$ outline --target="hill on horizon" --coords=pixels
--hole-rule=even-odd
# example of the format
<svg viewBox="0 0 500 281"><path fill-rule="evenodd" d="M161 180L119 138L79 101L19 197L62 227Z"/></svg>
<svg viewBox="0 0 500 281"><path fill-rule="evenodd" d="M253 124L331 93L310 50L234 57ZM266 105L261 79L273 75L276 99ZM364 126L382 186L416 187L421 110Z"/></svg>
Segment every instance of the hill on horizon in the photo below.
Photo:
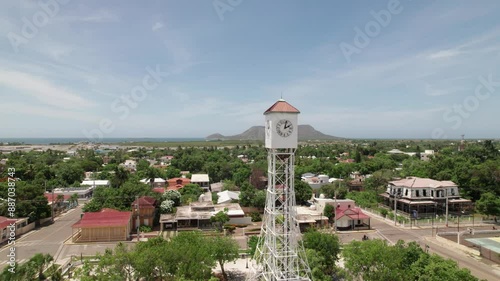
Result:
<svg viewBox="0 0 500 281"><path fill-rule="evenodd" d="M265 126L253 126L248 129L240 134L229 136L225 136L219 133L211 134L204 139L209 140L265 140ZM332 140L343 139L343 138L335 136L328 135L316 130L310 125L298 125L298 140Z"/></svg>

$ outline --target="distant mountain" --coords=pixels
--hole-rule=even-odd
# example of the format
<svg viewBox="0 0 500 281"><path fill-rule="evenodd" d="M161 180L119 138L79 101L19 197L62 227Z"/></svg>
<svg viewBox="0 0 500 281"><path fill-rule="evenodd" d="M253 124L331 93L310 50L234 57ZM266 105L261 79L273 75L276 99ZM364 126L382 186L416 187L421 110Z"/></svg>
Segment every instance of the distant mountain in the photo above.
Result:
<svg viewBox="0 0 500 281"><path fill-rule="evenodd" d="M218 133L207 136L205 140L265 140L265 126L253 126L240 134L229 136L225 136ZM316 130L310 125L298 125L298 140L327 140L342 139L342 138L325 134L321 132Z"/></svg>

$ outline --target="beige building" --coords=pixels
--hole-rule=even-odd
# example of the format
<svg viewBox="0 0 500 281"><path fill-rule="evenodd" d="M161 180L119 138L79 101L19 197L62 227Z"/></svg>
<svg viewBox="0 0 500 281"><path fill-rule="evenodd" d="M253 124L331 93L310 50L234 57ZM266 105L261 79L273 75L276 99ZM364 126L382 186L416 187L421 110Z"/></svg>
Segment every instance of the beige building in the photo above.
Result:
<svg viewBox="0 0 500 281"><path fill-rule="evenodd" d="M90 212L84 213L82 218L72 226L73 231L72 236L72 242L96 242L119 241L125 241L130 239L131 228L132 224L132 212L124 212L112 209L104 209L99 212Z"/></svg>
<svg viewBox="0 0 500 281"><path fill-rule="evenodd" d="M251 218L246 216L238 203L228 203L215 205L210 201L204 201L202 202L193 202L188 206L178 206L176 214L162 214L160 220L161 230L170 229L174 229L179 231L184 230L206 230L215 228L210 220L210 218L220 211L224 211L227 207L227 213L230 219L229 224L251 224Z"/></svg>
<svg viewBox="0 0 500 281"><path fill-rule="evenodd" d="M472 201L462 198L461 199L458 186L453 181L439 181L427 178L411 177L389 182L385 193L380 194L386 206L393 211L395 203L393 199L396 199L396 208L400 214L406 215L412 218L422 218L445 214L446 207L446 203L448 203L449 214L456 215L461 215L468 214L472 209Z"/></svg>

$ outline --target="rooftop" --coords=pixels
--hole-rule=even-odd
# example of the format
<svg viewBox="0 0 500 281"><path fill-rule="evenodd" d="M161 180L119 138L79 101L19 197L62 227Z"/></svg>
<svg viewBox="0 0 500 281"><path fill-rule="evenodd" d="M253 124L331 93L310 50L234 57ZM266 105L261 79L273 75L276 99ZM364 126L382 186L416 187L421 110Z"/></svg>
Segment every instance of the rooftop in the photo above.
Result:
<svg viewBox="0 0 500 281"><path fill-rule="evenodd" d="M139 203L139 207L144 208L142 207L147 207L154 208L154 204L156 203L156 199L152 197L148 196L143 196L135 200L134 201L131 205L134 206L138 205L137 204L138 201Z"/></svg>
<svg viewBox="0 0 500 281"><path fill-rule="evenodd" d="M155 178L154 181L154 183L165 183L166 181L162 178ZM149 178L144 178L146 179L141 179L140 182L148 184L152 181L150 181L151 179Z"/></svg>
<svg viewBox="0 0 500 281"><path fill-rule="evenodd" d="M408 178L395 181L390 181L389 184L395 186L399 187L418 188L424 188L431 187L429 188L446 187L455 187L457 186L454 182L450 181L439 181L427 178L412 177L408 177Z"/></svg>
<svg viewBox="0 0 500 281"><path fill-rule="evenodd" d="M16 222L17 219L8 218L6 217L0 216L0 230L1 230L6 227L8 226L12 223Z"/></svg>
<svg viewBox="0 0 500 281"><path fill-rule="evenodd" d="M124 211L124 212L112 209L104 209L99 212L90 212L84 213L82 218L76 223L72 225L72 228L84 228L107 227L114 227L125 226L129 224L131 220L132 213L128 211Z"/></svg>
<svg viewBox="0 0 500 281"><path fill-rule="evenodd" d="M280 99L264 112L264 114L267 114L273 112L293 113L300 113L300 111L298 109L291 105L289 103L282 99Z"/></svg>
<svg viewBox="0 0 500 281"><path fill-rule="evenodd" d="M209 182L209 175L207 174L192 174L191 178L191 182Z"/></svg>
<svg viewBox="0 0 500 281"><path fill-rule="evenodd" d="M110 184L109 180L85 180L80 184L83 186L87 185L88 186L103 186L108 185Z"/></svg>
<svg viewBox="0 0 500 281"><path fill-rule="evenodd" d="M177 207L177 212L175 215L175 220L200 219L210 219L214 215L220 211L224 211L227 207L229 216L245 216L243 211L238 203L233 203L219 204L215 205L211 202L194 202L187 206L181 206ZM160 221L171 220L173 216L170 214L161 215Z"/></svg>

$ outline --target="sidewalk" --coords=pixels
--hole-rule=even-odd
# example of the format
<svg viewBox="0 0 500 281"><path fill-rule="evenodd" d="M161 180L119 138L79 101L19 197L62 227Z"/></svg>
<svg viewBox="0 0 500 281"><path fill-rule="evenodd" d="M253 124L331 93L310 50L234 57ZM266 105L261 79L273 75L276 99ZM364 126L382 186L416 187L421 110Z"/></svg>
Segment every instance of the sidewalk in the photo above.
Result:
<svg viewBox="0 0 500 281"><path fill-rule="evenodd" d="M491 227L491 223L485 223L481 221L469 222L460 222L460 224L453 220L448 220L448 227L442 219L434 221L434 223L420 223L416 222L408 223L399 223L399 222L394 225L394 219L385 218L379 215L374 213L367 209L362 208L363 212L367 213L371 217L375 217L384 222L392 225L406 230L411 229L430 229L434 228L438 229L451 229L455 228L460 227L460 229L468 227Z"/></svg>

